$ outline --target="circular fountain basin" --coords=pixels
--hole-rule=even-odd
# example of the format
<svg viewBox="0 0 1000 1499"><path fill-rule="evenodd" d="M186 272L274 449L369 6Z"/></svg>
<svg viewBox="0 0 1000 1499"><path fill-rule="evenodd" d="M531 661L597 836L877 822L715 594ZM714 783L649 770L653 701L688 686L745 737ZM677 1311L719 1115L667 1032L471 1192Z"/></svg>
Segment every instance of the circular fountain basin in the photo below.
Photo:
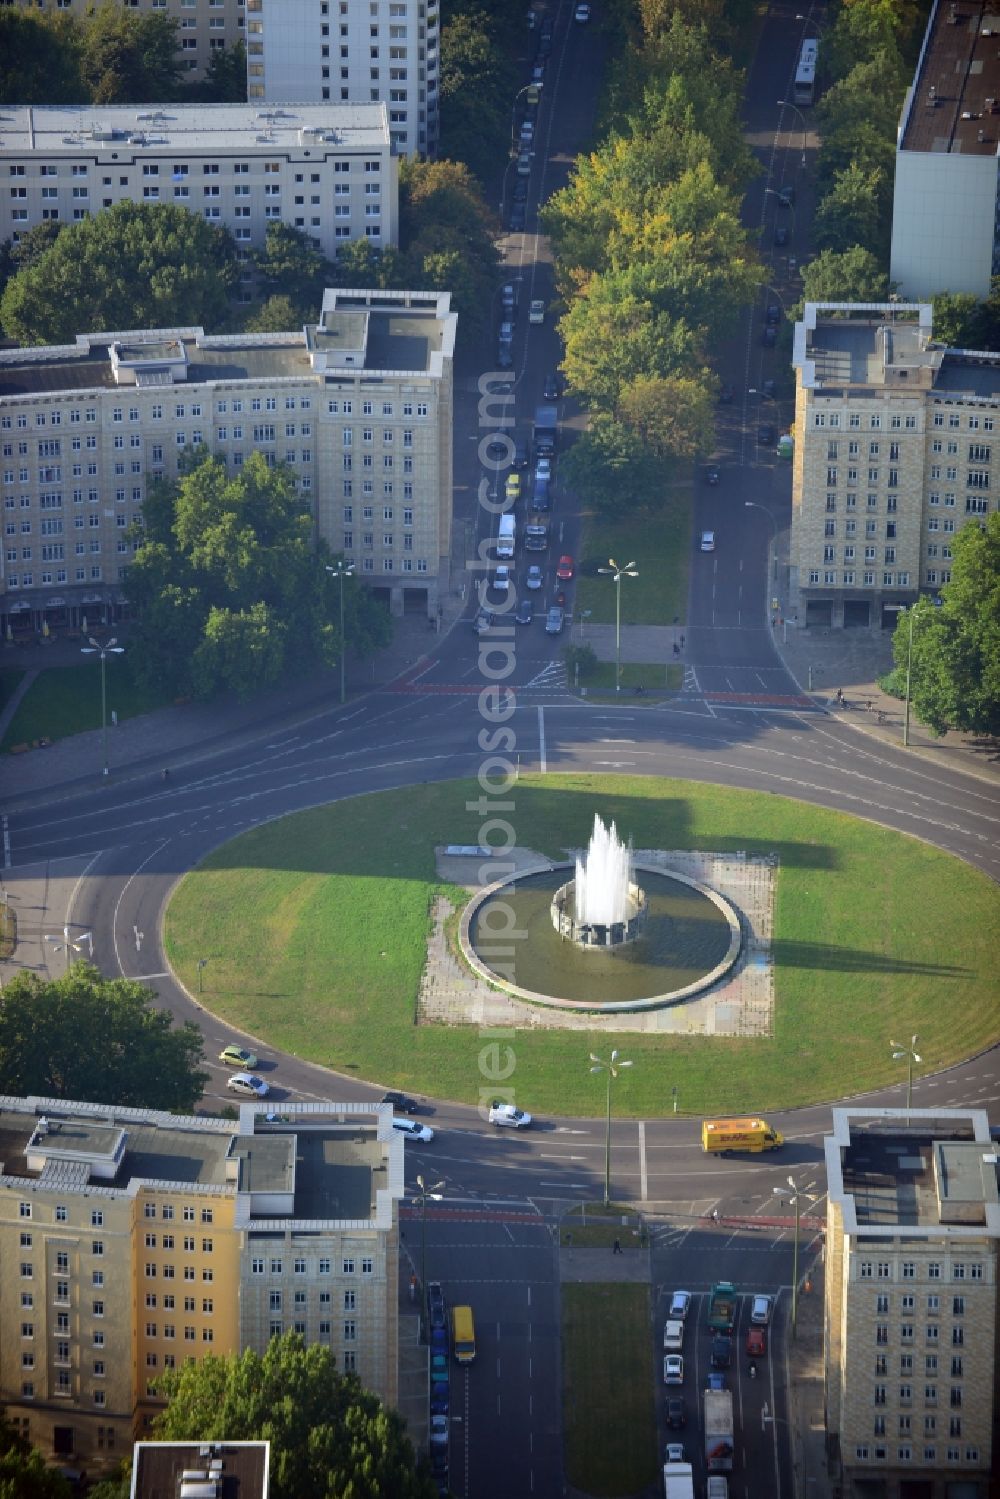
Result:
<svg viewBox="0 0 1000 1499"><path fill-rule="evenodd" d="M647 900L645 920L635 938L622 946L584 949L555 930L550 912L555 893L566 884L571 865L546 865L484 888L463 911L459 938L467 961L482 979L527 1002L570 1010L610 1013L657 1008L682 1002L712 986L731 969L740 954L741 928L737 911L716 892L685 875L636 865L635 876Z"/></svg>

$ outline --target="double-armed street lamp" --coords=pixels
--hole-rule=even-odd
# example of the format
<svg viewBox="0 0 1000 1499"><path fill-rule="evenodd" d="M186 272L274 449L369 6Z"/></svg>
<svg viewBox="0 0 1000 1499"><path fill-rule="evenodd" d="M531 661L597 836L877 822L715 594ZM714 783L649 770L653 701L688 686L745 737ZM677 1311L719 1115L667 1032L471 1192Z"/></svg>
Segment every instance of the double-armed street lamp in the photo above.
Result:
<svg viewBox="0 0 1000 1499"><path fill-rule="evenodd" d="M786 1198L794 1205L795 1217L793 1252L792 1302L791 1313L791 1328L793 1340L796 1336L797 1318L799 1243L800 1219L800 1204L803 1199L812 1204L818 1199L812 1194L816 1183L812 1182L804 1187L797 1187L793 1177L789 1175L787 1179L788 1186L774 1186L773 1194Z"/></svg>
<svg viewBox="0 0 1000 1499"><path fill-rule="evenodd" d="M616 661L615 690L618 695L621 689L620 610L620 587L622 577L630 577L634 578L638 576L634 561L629 562L623 566L619 566L612 557L608 566L599 568L598 572L602 575L607 575L613 578L616 590Z"/></svg>
<svg viewBox="0 0 1000 1499"><path fill-rule="evenodd" d="M332 576L339 580L340 588L339 596L341 645L340 652L340 704L345 703L345 665L346 649L345 626L344 597L344 579L354 575L354 564L345 564L342 558L337 561L336 565L325 565L325 570Z"/></svg>
<svg viewBox="0 0 1000 1499"><path fill-rule="evenodd" d="M915 1050L918 1036L913 1034L908 1045L890 1040L890 1044L894 1049L892 1053L892 1060L897 1061L905 1060L907 1064L906 1119L908 1125L911 1106L912 1095L913 1063L921 1063L923 1059Z"/></svg>
<svg viewBox="0 0 1000 1499"><path fill-rule="evenodd" d="M633 1065L631 1060L622 1059L618 1050L614 1049L610 1054L610 1059L606 1062L594 1054L590 1054L591 1074L606 1072L607 1078L606 1111L606 1141L605 1164L604 1206L608 1206L610 1202L611 1119L611 1088L612 1080L617 1079L620 1071Z"/></svg>
<svg viewBox="0 0 1000 1499"><path fill-rule="evenodd" d="M414 1195L414 1200L419 1202L421 1211L421 1258L420 1281L421 1307L421 1322L427 1307L426 1268L426 1201L442 1201L442 1195L440 1190L445 1184L443 1180L429 1185L425 1183L423 1176L419 1174L415 1177L418 1190Z"/></svg>
<svg viewBox="0 0 1000 1499"><path fill-rule="evenodd" d="M124 654L124 648L117 646L115 636L102 645L94 637L89 637L89 645L80 649L83 654L98 654L101 665L101 699L102 721L103 776L109 776L108 740L107 735L106 684L106 660L109 655Z"/></svg>

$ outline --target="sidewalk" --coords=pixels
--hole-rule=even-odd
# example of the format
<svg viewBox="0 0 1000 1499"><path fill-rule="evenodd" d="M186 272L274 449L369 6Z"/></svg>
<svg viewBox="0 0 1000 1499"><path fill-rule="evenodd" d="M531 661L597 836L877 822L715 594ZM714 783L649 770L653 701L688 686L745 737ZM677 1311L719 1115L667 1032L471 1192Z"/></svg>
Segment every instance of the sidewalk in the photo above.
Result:
<svg viewBox="0 0 1000 1499"><path fill-rule="evenodd" d="M802 1284L811 1283L811 1291L800 1290L797 1305L797 1335L794 1341L789 1338L787 1359L790 1382L789 1393L789 1413L794 1499L833 1499L834 1487L828 1472L826 1457L825 1430L823 1339L824 1304L824 1268L820 1258L803 1274Z"/></svg>

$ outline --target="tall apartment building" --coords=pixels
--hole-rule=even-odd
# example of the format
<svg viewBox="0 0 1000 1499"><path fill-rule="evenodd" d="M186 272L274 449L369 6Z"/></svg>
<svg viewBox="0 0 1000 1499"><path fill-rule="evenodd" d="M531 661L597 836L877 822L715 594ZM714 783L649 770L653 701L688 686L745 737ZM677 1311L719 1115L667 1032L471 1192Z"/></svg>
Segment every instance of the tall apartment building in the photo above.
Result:
<svg viewBox="0 0 1000 1499"><path fill-rule="evenodd" d="M340 1368L356 1371L363 1384L393 1404L397 1394L398 1201L403 1195L403 1139L391 1130L389 1108L327 1103L287 1106L282 1122L268 1122L263 1106L242 1105L238 1122L47 1099L5 1097L0 1105L0 1401L18 1429L47 1455L91 1469L126 1456L162 1404L155 1393L155 1378L184 1360L266 1346L269 1337L292 1329L332 1349Z"/></svg>
<svg viewBox="0 0 1000 1499"><path fill-rule="evenodd" d="M926 298L943 291L972 293L983 299L989 294L991 276L1000 270L1000 48L996 0L934 0L914 80L906 95L897 132L890 278L909 299Z"/></svg>
<svg viewBox="0 0 1000 1499"><path fill-rule="evenodd" d="M843 1499L987 1499L994 1458L993 1439L997 1357L997 1273L1000 1232L997 1156L985 1110L833 1109L833 1133L825 1142L829 1202L825 1278L825 1378L828 1440L841 1472Z"/></svg>
<svg viewBox="0 0 1000 1499"><path fill-rule="evenodd" d="M922 591L932 595L951 579L952 536L968 521L982 523L1000 500L1000 452L995 434L1000 420L1000 355L948 349L933 342L930 304L807 304L794 332L793 363L797 376L790 579L793 607L800 625L892 627L899 609L911 605Z"/></svg>
<svg viewBox="0 0 1000 1499"><path fill-rule="evenodd" d="M193 448L210 449L235 473L254 450L295 469L303 497L311 504L318 534L349 561L395 613L422 607L433 618L449 576L452 504L452 369L456 322L448 292L328 290L316 325L288 334L206 336L200 328L80 335L74 345L0 351L0 441L4 539L0 578L0 628L14 636L113 621L126 609L125 577L136 546L127 533L140 522L149 479L176 476L181 455Z"/></svg>
<svg viewBox="0 0 1000 1499"><path fill-rule="evenodd" d="M75 106L19 106L4 111L0 153L0 178L8 185L0 203L0 239L11 238L44 221L74 222L123 201L174 204L230 230L245 260L252 249L263 246L268 220L285 221L309 235L329 258L347 241L367 237L377 246L395 245L398 237L398 163L391 150L385 107L376 103L261 110L247 105Z"/></svg>
<svg viewBox="0 0 1000 1499"><path fill-rule="evenodd" d="M385 103L393 146L399 155L434 156L439 138L440 0L295 0L247 0L248 99L276 104L380 101Z"/></svg>
<svg viewBox="0 0 1000 1499"><path fill-rule="evenodd" d="M177 21L178 27L179 60L184 71L196 79L203 75L214 51L231 48L244 40L245 0L120 0L122 7L133 13L165 14ZM94 0L0 0L1 3L27 10L42 9L83 17Z"/></svg>

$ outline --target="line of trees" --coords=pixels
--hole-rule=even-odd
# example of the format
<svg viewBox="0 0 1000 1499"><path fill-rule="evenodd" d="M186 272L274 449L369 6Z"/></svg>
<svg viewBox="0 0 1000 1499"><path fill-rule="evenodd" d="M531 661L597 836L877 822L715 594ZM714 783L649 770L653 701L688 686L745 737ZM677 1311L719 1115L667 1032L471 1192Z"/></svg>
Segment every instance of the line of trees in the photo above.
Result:
<svg viewBox="0 0 1000 1499"><path fill-rule="evenodd" d="M542 210L542 223L552 239L558 288L567 309L560 321L567 380L593 413L590 429L563 459L566 477L585 501L607 512L664 503L664 479L713 447L716 380L708 364L709 349L730 331L763 276L751 239L740 223L740 194L757 167L743 141L739 115L742 81L739 72L713 48L707 28L649 5L648 26L624 53L610 91L630 103L603 145L578 160L568 183Z"/></svg>

